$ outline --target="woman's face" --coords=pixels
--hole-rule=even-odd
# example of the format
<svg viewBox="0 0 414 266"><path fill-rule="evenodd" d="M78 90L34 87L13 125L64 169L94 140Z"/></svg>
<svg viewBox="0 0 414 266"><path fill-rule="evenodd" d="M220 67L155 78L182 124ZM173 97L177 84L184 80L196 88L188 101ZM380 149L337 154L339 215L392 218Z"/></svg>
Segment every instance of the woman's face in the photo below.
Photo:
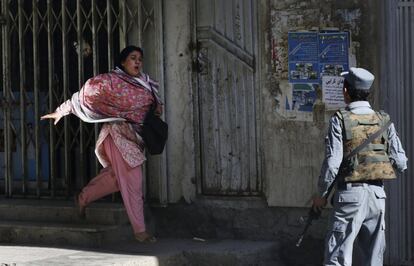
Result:
<svg viewBox="0 0 414 266"><path fill-rule="evenodd" d="M142 68L142 56L140 52L138 51L132 51L127 57L121 64L123 67L125 72L130 75L135 77L139 76L140 73Z"/></svg>

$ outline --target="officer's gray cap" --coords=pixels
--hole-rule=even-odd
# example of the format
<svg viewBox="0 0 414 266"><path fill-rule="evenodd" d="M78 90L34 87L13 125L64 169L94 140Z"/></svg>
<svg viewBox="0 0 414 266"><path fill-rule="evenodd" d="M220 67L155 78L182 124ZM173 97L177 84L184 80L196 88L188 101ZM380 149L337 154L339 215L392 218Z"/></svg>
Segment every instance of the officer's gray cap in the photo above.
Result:
<svg viewBox="0 0 414 266"><path fill-rule="evenodd" d="M345 72L342 72L340 75L345 78L345 80L349 83L352 88L360 90L369 90L375 78L374 75L367 70L362 68L357 68L351 67L349 71Z"/></svg>

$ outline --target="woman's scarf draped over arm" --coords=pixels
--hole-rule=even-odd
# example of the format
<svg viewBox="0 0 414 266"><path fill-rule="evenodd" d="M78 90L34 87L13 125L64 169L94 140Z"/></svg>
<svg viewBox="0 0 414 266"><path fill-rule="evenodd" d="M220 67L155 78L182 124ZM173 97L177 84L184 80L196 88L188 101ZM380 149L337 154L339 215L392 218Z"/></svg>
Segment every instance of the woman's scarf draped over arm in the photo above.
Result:
<svg viewBox="0 0 414 266"><path fill-rule="evenodd" d="M126 74L121 75L113 71L109 73L98 75L88 80L79 92L74 94L71 99L75 113L78 116L85 122L100 122L123 121L127 121L135 123L142 123L146 113L149 109L153 101L152 93L146 90L140 83L136 82L134 78Z"/></svg>
<svg viewBox="0 0 414 266"><path fill-rule="evenodd" d="M125 121L125 119L121 118L112 117L104 118L106 116L103 116L97 113L95 113L80 103L82 102L79 97L80 92L77 92L72 95L71 101L72 105L72 112L77 116L83 121L89 123L96 123L113 122L117 122Z"/></svg>
<svg viewBox="0 0 414 266"><path fill-rule="evenodd" d="M88 80L81 89L81 90L73 94L71 99L72 107L72 112L82 120L82 121L90 123L101 123L108 122L125 121L125 119L120 117L112 116L107 116L103 114L98 112L95 110L93 101L91 101L87 104L84 97L86 91L86 94L97 94L100 88L99 84L103 79L104 73L103 75L99 75L92 78Z"/></svg>

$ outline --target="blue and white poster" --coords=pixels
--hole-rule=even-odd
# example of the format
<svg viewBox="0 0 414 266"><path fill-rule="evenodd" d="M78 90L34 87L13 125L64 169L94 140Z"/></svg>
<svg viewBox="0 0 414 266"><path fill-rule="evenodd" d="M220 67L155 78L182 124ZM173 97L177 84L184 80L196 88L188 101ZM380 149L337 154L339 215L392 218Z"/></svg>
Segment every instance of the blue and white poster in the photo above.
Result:
<svg viewBox="0 0 414 266"><path fill-rule="evenodd" d="M316 88L321 85L322 77L327 76L332 77L339 76L341 72L349 70L348 52L349 46L349 32L288 32L288 38L289 81L292 85L292 103L286 105L291 110L310 112L316 99ZM335 107L341 105L335 101L341 102L340 95L342 89L331 90L324 92L325 100L329 101L330 107ZM321 86L323 91L327 86Z"/></svg>
<svg viewBox="0 0 414 266"><path fill-rule="evenodd" d="M298 83L317 82L319 78L318 73L318 32L288 32L288 42L289 78L289 82L294 83Z"/></svg>
<svg viewBox="0 0 414 266"><path fill-rule="evenodd" d="M320 77L325 76L339 76L341 72L349 70L348 57L348 32L338 32L336 33L320 33L318 38L319 42L319 69Z"/></svg>
<svg viewBox="0 0 414 266"><path fill-rule="evenodd" d="M289 83L321 83L321 76L338 76L340 73L349 69L348 56L349 40L347 32L330 32L326 33L310 32L288 32L288 49L289 53L288 57L289 63Z"/></svg>

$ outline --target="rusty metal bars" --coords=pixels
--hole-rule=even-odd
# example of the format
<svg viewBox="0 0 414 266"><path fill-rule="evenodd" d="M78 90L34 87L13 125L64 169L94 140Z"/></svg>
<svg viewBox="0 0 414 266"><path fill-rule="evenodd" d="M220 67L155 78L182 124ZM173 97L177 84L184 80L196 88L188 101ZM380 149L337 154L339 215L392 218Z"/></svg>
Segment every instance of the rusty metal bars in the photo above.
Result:
<svg viewBox="0 0 414 266"><path fill-rule="evenodd" d="M92 0L92 30L92 42L93 62L93 75L97 75L99 72L98 67L99 63L98 52L98 43L97 36L98 32L97 27L97 23L96 4L96 0Z"/></svg>
<svg viewBox="0 0 414 266"><path fill-rule="evenodd" d="M35 118L36 118L40 117L39 106L39 77L40 73L39 68L38 38L38 30L39 26L38 17L37 6L38 0L32 0L32 7L33 11L32 18L33 27L32 31L33 43L33 86L34 92L35 114ZM37 187L36 188L36 193L37 197L40 197L41 191L40 192L41 186L40 163L40 129L39 120L35 119L35 160L36 164L35 171Z"/></svg>
<svg viewBox="0 0 414 266"><path fill-rule="evenodd" d="M118 22L119 26L119 30L120 38L119 37L120 50L122 50L128 44L127 41L127 19L126 8L126 4L125 0L119 0L119 14L118 18L120 18L120 21Z"/></svg>
<svg viewBox="0 0 414 266"><path fill-rule="evenodd" d="M47 0L47 35L48 57L48 83L49 105L49 110L52 111L54 107L53 95L54 93L53 89L54 89L53 83L54 67L53 37L52 4L52 0ZM50 136L50 168L50 194L53 198L55 195L56 170L56 166L55 139L54 132L55 130L52 124L49 128ZM52 119L50 122L51 123L55 122Z"/></svg>
<svg viewBox="0 0 414 266"><path fill-rule="evenodd" d="M134 45L142 47L142 9L141 11L142 1L140 0L126 0L126 9L129 13L127 14L126 12L125 17L129 16L127 20L128 25L126 30L127 34L127 38L128 44ZM130 27L135 24L137 26L135 27Z"/></svg>
<svg viewBox="0 0 414 266"><path fill-rule="evenodd" d="M3 68L2 78L3 82L3 97L2 101L3 109L3 120L4 124L3 129L3 133L4 137L3 141L4 157L4 165L5 193L8 197L12 196L12 186L11 163L11 159L10 124L11 119L10 108L10 96L9 92L10 84L10 57L9 34L9 16L8 12L9 8L8 5L8 1L1 1L4 18L4 23L2 26L2 42L3 62L2 60Z"/></svg>
<svg viewBox="0 0 414 266"><path fill-rule="evenodd" d="M137 3L137 28L138 28L137 32L137 36L138 40L137 41L139 46L141 47L143 42L142 31L143 28L142 23L142 11L141 7L142 3L142 0L138 0Z"/></svg>
<svg viewBox="0 0 414 266"><path fill-rule="evenodd" d="M99 49L97 37L98 33L97 24L96 0L92 0L91 10L92 14L92 42L93 64L93 74L94 76L98 74L99 74ZM96 143L99 133L99 125L95 123L94 127L95 141ZM95 174L97 174L100 166L98 161L96 157L95 159Z"/></svg>
<svg viewBox="0 0 414 266"><path fill-rule="evenodd" d="M69 84L68 75L69 71L68 62L68 50L67 46L68 42L67 37L67 23L66 4L66 0L62 0L61 4L62 20L62 57L63 85L63 93L65 101L69 95ZM68 117L64 117L64 174L64 178L66 186L66 194L69 195L71 187L70 189L72 183L70 179L70 175L69 145L70 140L69 137L69 124Z"/></svg>
<svg viewBox="0 0 414 266"><path fill-rule="evenodd" d="M4 92L4 103L5 101L4 116L5 125L4 128L4 146L5 168L6 190L7 196L11 197L13 193L12 169L11 154L11 140L12 142L11 133L11 99L10 92L11 82L10 77L11 79L10 67L11 63L10 52L11 48L8 41L6 40L10 38L9 29L10 19L8 15L6 15L6 26L4 29L5 42L3 48L6 54L4 59L5 63L4 76L4 84L3 88ZM5 1L3 10L8 11L8 5L7 1Z"/></svg>
<svg viewBox="0 0 414 266"><path fill-rule="evenodd" d="M70 195L74 182L82 186L87 182L86 173L90 173L94 166L90 157L90 138L94 135L96 140L100 129L96 124L93 132L89 132L89 127L80 122L79 126L71 126L72 122L67 116L63 120L63 128L53 126L53 121L39 121L42 112L53 111L57 103L68 98L72 87L83 86L86 66L83 50L85 46L85 38L92 34L93 57L90 62L93 66L93 75L113 68L116 49L125 47L130 39L135 41L130 44L141 45L141 1L130 0L106 1L91 0L87 2L81 0L73 1L63 0L59 1L47 0L18 1L6 0L0 2L1 12L1 70L3 130L4 154L3 160L4 186L4 194L10 197L13 193L17 196L58 197L66 190L66 195ZM77 42L77 57L71 57L72 52L71 45L73 40ZM33 128L26 123L33 121L29 108L34 110ZM72 60L77 63L77 68L69 68ZM95 174L99 168L98 160L95 160ZM47 182L49 176L49 189L44 191ZM76 160L71 160L74 151ZM19 160L17 170L15 160ZM15 71L16 75L12 77L11 72ZM33 149L33 157L29 157ZM14 79L17 84L11 84ZM17 159L15 150L17 146ZM14 50L13 45L19 50ZM71 134L76 135L72 139ZM44 160L50 160L46 164Z"/></svg>
<svg viewBox="0 0 414 266"><path fill-rule="evenodd" d="M83 71L83 59L82 55L83 51L83 35L82 37L83 30L81 4L81 0L77 0L76 12L77 20L77 26L76 24L77 31L77 35L78 47L77 45L78 53L78 87L81 88L83 84L84 80ZM85 145L84 141L85 137L85 130L82 120L79 123L79 172L81 180L81 186L84 186L87 182L85 172Z"/></svg>
<svg viewBox="0 0 414 266"><path fill-rule="evenodd" d="M110 71L113 67L113 50L112 46L113 42L112 33L112 14L111 1L109 0L107 0L107 29L108 47L108 71Z"/></svg>
<svg viewBox="0 0 414 266"><path fill-rule="evenodd" d="M27 188L27 167L26 136L26 127L25 123L26 119L25 100L26 90L25 86L26 86L25 64L26 59L25 54L25 47L23 19L23 0L18 0L18 26L19 48L19 59L20 89L20 116L21 150L21 163L22 171L21 175L22 181L22 195L26 194Z"/></svg>

